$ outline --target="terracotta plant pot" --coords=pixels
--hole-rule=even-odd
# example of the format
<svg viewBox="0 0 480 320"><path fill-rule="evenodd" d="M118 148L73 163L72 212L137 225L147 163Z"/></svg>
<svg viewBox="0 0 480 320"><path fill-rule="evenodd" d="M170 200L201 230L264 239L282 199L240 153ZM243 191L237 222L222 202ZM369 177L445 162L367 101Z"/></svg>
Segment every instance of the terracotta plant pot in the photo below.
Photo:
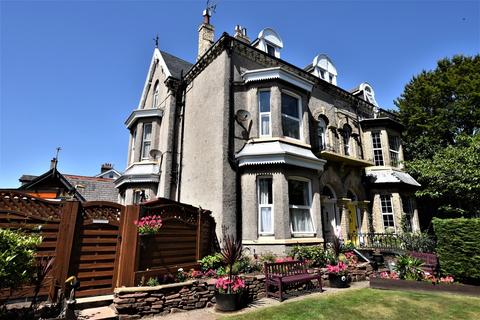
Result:
<svg viewBox="0 0 480 320"><path fill-rule="evenodd" d="M216 307L215 305L216 310L227 312L234 311L238 310L242 308L242 294L240 293L224 293L216 292L215 295L216 303Z"/></svg>
<svg viewBox="0 0 480 320"><path fill-rule="evenodd" d="M351 279L349 275L344 275L330 274L328 275L329 279L330 287L335 288L345 288L349 287L349 283L351 282Z"/></svg>

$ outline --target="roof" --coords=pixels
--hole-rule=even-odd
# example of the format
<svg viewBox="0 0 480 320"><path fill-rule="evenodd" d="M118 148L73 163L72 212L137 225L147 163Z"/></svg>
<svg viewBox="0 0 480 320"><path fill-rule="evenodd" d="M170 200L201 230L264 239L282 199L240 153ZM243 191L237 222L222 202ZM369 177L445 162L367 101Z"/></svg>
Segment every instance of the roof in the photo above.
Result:
<svg viewBox="0 0 480 320"><path fill-rule="evenodd" d="M395 183L403 183L408 185L417 187L421 186L415 179L406 172L398 171L390 169L384 170L373 170L367 173L367 176L371 176L375 178L374 184L381 184L388 183L386 184Z"/></svg>
<svg viewBox="0 0 480 320"><path fill-rule="evenodd" d="M172 76L178 79L180 79L183 70L183 74L185 74L193 65L193 64L175 56L168 53L164 51L160 51L167 66Z"/></svg>
<svg viewBox="0 0 480 320"><path fill-rule="evenodd" d="M94 177L79 176L73 175L63 175L73 187L84 197L86 201L105 201L118 202L118 191L113 183L114 179Z"/></svg>

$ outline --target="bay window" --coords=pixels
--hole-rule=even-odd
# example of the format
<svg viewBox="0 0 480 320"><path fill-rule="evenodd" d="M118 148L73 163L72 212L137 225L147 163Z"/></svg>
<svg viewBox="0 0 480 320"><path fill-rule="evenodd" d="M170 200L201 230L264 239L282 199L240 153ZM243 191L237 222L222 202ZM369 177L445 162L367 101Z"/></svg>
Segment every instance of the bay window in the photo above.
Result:
<svg viewBox="0 0 480 320"><path fill-rule="evenodd" d="M132 134L131 144L130 159L130 163L131 163L135 162L136 156L135 157L135 152L136 136L137 132L136 128L135 128Z"/></svg>
<svg viewBox="0 0 480 320"><path fill-rule="evenodd" d="M262 90L264 91L259 91L258 97L259 109L259 136L271 136L271 121L270 98L270 91Z"/></svg>
<svg viewBox="0 0 480 320"><path fill-rule="evenodd" d="M257 179L258 202L259 226L259 234L264 235L273 234L273 205L272 182L272 177L261 177Z"/></svg>
<svg viewBox="0 0 480 320"><path fill-rule="evenodd" d="M142 160L144 160L149 159L149 155L151 147L152 128L152 124L150 123L146 123L143 127L142 146Z"/></svg>
<svg viewBox="0 0 480 320"><path fill-rule="evenodd" d="M383 153L381 142L381 136L379 131L374 131L376 132L372 132L372 139L374 158L374 162L375 166L384 166Z"/></svg>
<svg viewBox="0 0 480 320"><path fill-rule="evenodd" d="M290 213L291 229L292 233L306 233L311 234L315 232L311 215L311 186L309 180L297 179L289 179L288 182L289 207Z"/></svg>
<svg viewBox="0 0 480 320"><path fill-rule="evenodd" d="M387 194L385 195L380 195L381 205L381 209L383 220L384 230L386 230L392 228L395 230L394 214L393 209L392 203L391 194Z"/></svg>
<svg viewBox="0 0 480 320"><path fill-rule="evenodd" d="M290 137L296 139L301 139L301 122L302 116L300 99L289 94L282 92L281 97L281 106L282 120L283 136Z"/></svg>

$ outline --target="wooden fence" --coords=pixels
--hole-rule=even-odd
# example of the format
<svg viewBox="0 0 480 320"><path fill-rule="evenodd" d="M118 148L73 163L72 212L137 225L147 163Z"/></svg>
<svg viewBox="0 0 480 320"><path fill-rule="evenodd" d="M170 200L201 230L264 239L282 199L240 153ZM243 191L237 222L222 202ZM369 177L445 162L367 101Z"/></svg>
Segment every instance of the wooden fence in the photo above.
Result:
<svg viewBox="0 0 480 320"><path fill-rule="evenodd" d="M160 199L140 205L123 206L115 203L105 202L47 201L13 190L0 190L0 228L20 229L26 232L40 234L43 239L37 254L38 257L55 257L55 263L40 292L40 296L48 296L50 300L55 300L59 289L64 289L64 281L73 274L80 280L80 288L77 292L78 297L112 293L115 287L137 285L141 279L165 273L173 273L179 268L193 268L199 259L213 251L215 224L209 211L165 199ZM144 215L161 214L164 224L159 234L146 241L140 239L134 222ZM25 286L15 290L8 289L0 291L0 300L27 298L33 294L33 287Z"/></svg>

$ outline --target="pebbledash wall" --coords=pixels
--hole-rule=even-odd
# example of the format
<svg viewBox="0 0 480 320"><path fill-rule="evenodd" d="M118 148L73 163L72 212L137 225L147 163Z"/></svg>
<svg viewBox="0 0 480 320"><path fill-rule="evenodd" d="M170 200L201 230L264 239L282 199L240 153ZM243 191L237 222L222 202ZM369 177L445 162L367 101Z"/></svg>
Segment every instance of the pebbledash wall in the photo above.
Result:
<svg viewBox="0 0 480 320"><path fill-rule="evenodd" d="M215 283L216 279L200 279L179 283L169 284L151 287L125 287L115 289L113 304L118 313L120 319L138 319L142 317L153 315L165 315L170 313L181 312L208 307L213 307L215 304ZM247 301L251 302L265 297L265 276L261 275L244 277L247 293ZM358 264L355 269L350 269L350 274L353 281L362 281L367 280L373 271L369 263ZM322 271L323 277L322 286L328 286L328 277L323 269ZM294 290L301 291L305 288L303 286Z"/></svg>

